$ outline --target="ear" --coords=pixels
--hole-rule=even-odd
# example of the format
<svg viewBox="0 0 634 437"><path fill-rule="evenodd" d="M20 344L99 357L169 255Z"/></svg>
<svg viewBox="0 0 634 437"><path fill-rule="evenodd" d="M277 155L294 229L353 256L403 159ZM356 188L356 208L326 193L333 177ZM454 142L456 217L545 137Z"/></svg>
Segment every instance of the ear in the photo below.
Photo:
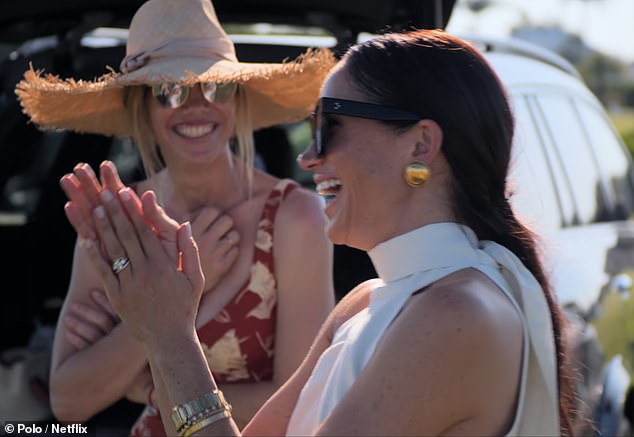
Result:
<svg viewBox="0 0 634 437"><path fill-rule="evenodd" d="M432 163L441 151L443 140L443 132L439 125L434 121L430 119L425 119L416 123L413 129L415 143L413 147L411 156L413 159L422 161L428 164Z"/></svg>

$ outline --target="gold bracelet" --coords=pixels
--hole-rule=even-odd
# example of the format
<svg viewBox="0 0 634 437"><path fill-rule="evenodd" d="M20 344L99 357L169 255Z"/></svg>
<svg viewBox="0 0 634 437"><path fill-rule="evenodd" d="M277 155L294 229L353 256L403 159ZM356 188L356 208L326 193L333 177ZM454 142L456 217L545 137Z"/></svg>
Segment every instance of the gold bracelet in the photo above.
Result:
<svg viewBox="0 0 634 437"><path fill-rule="evenodd" d="M213 414L198 421L193 423L191 426L187 427L180 433L180 437L188 437L206 427L225 418L230 418L231 414L229 410L223 410Z"/></svg>
<svg viewBox="0 0 634 437"><path fill-rule="evenodd" d="M186 402L177 406L173 407L171 417L176 430L180 433L185 426L190 424L210 415L223 410L231 411L231 405L228 404L220 390L215 389L210 393L205 394L195 399Z"/></svg>

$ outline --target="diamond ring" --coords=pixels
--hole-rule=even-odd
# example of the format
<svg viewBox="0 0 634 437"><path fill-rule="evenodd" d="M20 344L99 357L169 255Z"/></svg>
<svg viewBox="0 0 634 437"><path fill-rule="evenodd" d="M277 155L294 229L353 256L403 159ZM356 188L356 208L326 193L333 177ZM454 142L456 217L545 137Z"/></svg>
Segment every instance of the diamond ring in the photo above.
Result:
<svg viewBox="0 0 634 437"><path fill-rule="evenodd" d="M127 257L123 256L125 257L120 257L116 259L112 262L112 269L115 274L118 274L125 269L129 265L130 261Z"/></svg>

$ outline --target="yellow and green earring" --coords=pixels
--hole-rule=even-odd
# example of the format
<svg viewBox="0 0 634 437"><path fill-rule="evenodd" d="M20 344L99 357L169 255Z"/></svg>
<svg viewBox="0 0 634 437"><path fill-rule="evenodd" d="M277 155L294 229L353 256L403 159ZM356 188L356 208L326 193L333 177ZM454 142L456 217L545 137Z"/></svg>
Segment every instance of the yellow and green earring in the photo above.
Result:
<svg viewBox="0 0 634 437"><path fill-rule="evenodd" d="M431 170L424 162L420 161L416 161L409 164L405 169L404 174L404 178L407 184L412 187L417 188L423 186L428 180L431 175Z"/></svg>

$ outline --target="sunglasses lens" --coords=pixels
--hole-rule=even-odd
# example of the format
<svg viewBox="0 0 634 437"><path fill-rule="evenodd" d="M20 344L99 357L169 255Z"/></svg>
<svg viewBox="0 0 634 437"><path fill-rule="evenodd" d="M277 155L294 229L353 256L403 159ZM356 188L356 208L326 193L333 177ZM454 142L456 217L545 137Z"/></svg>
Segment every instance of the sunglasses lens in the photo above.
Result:
<svg viewBox="0 0 634 437"><path fill-rule="evenodd" d="M189 96L189 87L175 83L165 83L152 86L152 93L155 99L164 107L177 108L183 105Z"/></svg>
<svg viewBox="0 0 634 437"><path fill-rule="evenodd" d="M235 95L237 88L237 84L234 82L221 83L209 82L204 82L200 84L202 93L206 100L210 102L223 103L229 101Z"/></svg>
<svg viewBox="0 0 634 437"><path fill-rule="evenodd" d="M322 146L321 129L321 102L317 107L314 112L310 114L310 130L312 131L313 143L313 148L315 149L315 153L318 157L323 155L324 153Z"/></svg>

